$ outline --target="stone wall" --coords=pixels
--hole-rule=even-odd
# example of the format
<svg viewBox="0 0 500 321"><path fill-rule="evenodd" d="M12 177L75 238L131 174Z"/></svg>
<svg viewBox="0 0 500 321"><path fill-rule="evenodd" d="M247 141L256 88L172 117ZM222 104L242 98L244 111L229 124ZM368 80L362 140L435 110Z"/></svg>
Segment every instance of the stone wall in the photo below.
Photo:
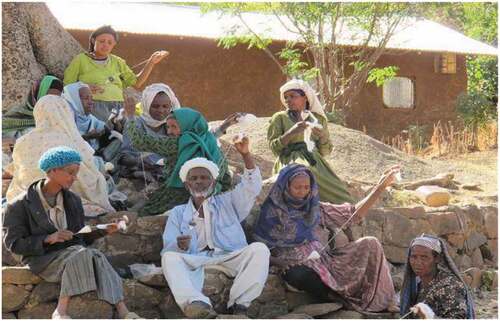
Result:
<svg viewBox="0 0 500 321"><path fill-rule="evenodd" d="M382 242L387 257L391 264L394 283L397 290L401 287L403 266L406 256L407 247L411 239L425 232L438 235L446 239L450 245L451 252L461 271L467 270L464 275L471 286L476 288L484 286L486 281L491 289L496 287L496 273L492 274L485 269L496 266L497 240L497 208L492 206L480 207L472 206L460 207L450 206L432 209L423 207L372 209L364 223L352 228L354 237L375 236ZM160 265L161 234L168 216L139 217L133 212L120 212L96 219L88 223L104 223L126 214L130 219L128 232L105 237L95 242L92 246L104 252L115 267L122 267L134 263L154 263ZM3 250L2 288L2 312L4 318L49 318L55 307L59 291L59 284L46 283L23 267L6 267L15 263L13 257ZM362 318L359 314L341 309L337 303L321 304L306 294L288 291L278 276L271 272L263 293L252 305L249 311L250 317L267 318L310 318L314 317L331 318ZM173 298L162 275L137 279L124 279L125 300L129 307L145 318L179 318L183 317ZM114 309L108 303L97 300L95 293L91 292L72 299L69 313L74 318L109 318L116 317ZM207 270L204 293L210 297L217 312L221 314L227 313L225 306L232 281L219 271ZM395 317L389 314L384 317Z"/></svg>

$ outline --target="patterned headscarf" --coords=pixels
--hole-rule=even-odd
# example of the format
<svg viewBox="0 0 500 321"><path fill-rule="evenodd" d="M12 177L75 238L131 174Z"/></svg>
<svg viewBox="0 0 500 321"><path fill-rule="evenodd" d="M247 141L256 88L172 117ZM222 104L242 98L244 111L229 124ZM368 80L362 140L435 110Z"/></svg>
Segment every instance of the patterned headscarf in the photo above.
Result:
<svg viewBox="0 0 500 321"><path fill-rule="evenodd" d="M414 239L410 244L408 251L408 255L405 272L400 301L400 314L404 315L408 313L411 307L417 303L418 289L416 275L410 265L410 256L412 247L418 245L423 246L442 254L444 263L449 270L463 283L466 289L467 318L474 319L475 317L473 298L466 284L462 278L458 269L448 252L447 246L442 239L431 235L422 234L420 237Z"/></svg>
<svg viewBox="0 0 500 321"><path fill-rule="evenodd" d="M432 237L430 237L423 235L422 236L415 238L412 242L410 247L418 246L422 246L430 249L438 253L442 253L442 248L439 239Z"/></svg>
<svg viewBox="0 0 500 321"><path fill-rule="evenodd" d="M271 247L292 247L303 243L309 241L315 240L314 234L314 230L319 222L320 213L319 210L319 189L313 174L308 168L303 165L297 164L290 164L282 169L279 174L278 179L271 189L268 196L262 205L260 214L254 226L254 238L258 241L262 242ZM292 196L289 191L289 186L292 179L300 175L308 175L311 181L311 190L308 196L304 199L297 199Z"/></svg>
<svg viewBox="0 0 500 321"><path fill-rule="evenodd" d="M146 87L143 92L142 95L141 105L143 112L141 116L144 120L148 126L155 128L158 127L166 122L166 118L160 121L155 119L151 117L149 111L151 104L158 93L165 93L168 97L171 103L171 110L175 110L180 108L180 104L176 96L173 91L168 85L161 83L155 83Z"/></svg>

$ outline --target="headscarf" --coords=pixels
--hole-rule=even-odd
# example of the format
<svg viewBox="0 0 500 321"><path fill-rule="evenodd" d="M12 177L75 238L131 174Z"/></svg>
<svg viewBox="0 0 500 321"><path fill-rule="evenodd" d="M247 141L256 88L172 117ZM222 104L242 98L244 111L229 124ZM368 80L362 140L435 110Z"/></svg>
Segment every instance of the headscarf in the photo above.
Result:
<svg viewBox="0 0 500 321"><path fill-rule="evenodd" d="M119 39L118 33L109 25L105 25L100 27L91 33L90 37L89 38L89 52L92 53L94 52L95 42L96 37L102 34L111 34L114 38L117 43Z"/></svg>
<svg viewBox="0 0 500 321"><path fill-rule="evenodd" d="M30 89L25 105L19 106L15 106L3 114L2 130L6 132L11 131L22 130L30 127L34 127L35 125L33 117L33 109L38 99L46 95L49 89L59 89L62 93L63 89L63 84L61 80L54 76L50 75L46 75L41 80L34 82Z"/></svg>
<svg viewBox="0 0 500 321"><path fill-rule="evenodd" d="M203 157L215 163L220 168L223 161L223 156L217 144L216 138L209 130L208 124L205 118L197 111L190 108L180 108L173 111L174 116L179 125L181 132L178 142L178 154L177 161L168 182L168 186L180 188L185 186L179 176L180 169L184 163L196 157ZM216 192L221 188L216 187Z"/></svg>
<svg viewBox="0 0 500 321"><path fill-rule="evenodd" d="M82 160L80 154L75 150L71 148L64 146L60 146L51 148L44 153L39 160L38 164L40 169L46 173L52 169L64 167L73 164L80 164Z"/></svg>
<svg viewBox="0 0 500 321"><path fill-rule="evenodd" d="M85 112L81 100L79 90L84 87L89 88L88 85L81 82L77 82L68 85L64 87L64 91L62 97L68 102L74 113L75 122L79 131L82 135L87 133L92 130L102 131L105 126L104 122L89 114L88 116Z"/></svg>
<svg viewBox="0 0 500 321"><path fill-rule="evenodd" d="M148 126L155 128L158 127L166 122L166 118L160 121L152 118L149 112L150 107L152 102L158 93L164 92L168 97L171 103L171 110L174 110L180 108L180 104L172 89L168 85L161 83L157 83L149 85L145 88L142 94L141 106L143 111L141 116L144 120Z"/></svg>
<svg viewBox="0 0 500 321"><path fill-rule="evenodd" d="M290 90L302 90L305 94L309 103L309 107L310 111L318 114L322 116L326 119L326 116L324 112L324 108L321 104L316 93L310 85L306 82L302 80L298 79L292 79L280 87L280 98L282 103L285 108L288 108L286 101L284 97L284 93Z"/></svg>
<svg viewBox="0 0 500 321"><path fill-rule="evenodd" d="M319 190L314 176L310 170L303 165L297 164L290 164L282 169L279 174L277 180L271 189L261 208L260 214L254 226L254 236L255 240L262 242L271 247L291 247L315 240L314 231L319 222L320 212L319 206L320 202L319 195ZM311 181L311 190L308 196L304 199L297 199L291 196L289 190L289 186L293 178L304 174L309 176Z"/></svg>
<svg viewBox="0 0 500 321"><path fill-rule="evenodd" d="M34 109L34 115L36 126L32 131L21 137L17 141L12 155L14 167L14 177L7 192L7 199L9 203L16 197L27 190L34 181L44 178L45 174L38 168L38 160L48 149L63 145L75 149L80 153L82 160L78 177L71 188L85 203L97 205L108 212L115 212L109 201L106 182L104 177L97 169L93 158L94 151L88 143L83 140L76 126L73 113L67 102L61 97L53 95L46 95L37 102Z"/></svg>
<svg viewBox="0 0 500 321"><path fill-rule="evenodd" d="M422 246L430 249L438 253L442 253L442 248L439 240L440 239L423 235L422 236L415 238L412 242L411 247L417 246Z"/></svg>
<svg viewBox="0 0 500 321"><path fill-rule="evenodd" d="M410 265L410 256L412 247L416 245L423 246L442 254L443 262L446 266L464 285L466 290L467 318L474 319L475 317L473 298L466 284L462 278L458 269L448 252L447 246L442 239L431 235L422 234L421 236L412 240L408 249L408 254L400 300L400 314L403 315L407 314L412 306L416 304L418 294L417 277Z"/></svg>

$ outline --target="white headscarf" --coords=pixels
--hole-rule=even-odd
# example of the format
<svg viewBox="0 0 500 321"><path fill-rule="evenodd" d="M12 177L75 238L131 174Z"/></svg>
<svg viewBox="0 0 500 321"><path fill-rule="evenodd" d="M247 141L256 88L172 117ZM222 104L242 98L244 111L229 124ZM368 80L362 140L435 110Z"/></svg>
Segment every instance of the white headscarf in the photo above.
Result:
<svg viewBox="0 0 500 321"><path fill-rule="evenodd" d="M284 97L284 93L290 90L297 89L304 91L310 106L310 111L314 112L321 115L326 118L326 116L324 112L324 108L321 104L316 93L310 85L306 82L302 80L296 79L292 79L280 87L280 98L282 103L285 108L288 108Z"/></svg>
<svg viewBox="0 0 500 321"><path fill-rule="evenodd" d="M180 168L179 175L179 176L182 182L185 182L187 177L188 172L192 169L195 168L201 167L207 169L211 174L214 180L219 176L219 169L217 165L213 162L205 158L201 157L197 157L190 160L183 164L184 165Z"/></svg>
<svg viewBox="0 0 500 321"><path fill-rule="evenodd" d="M161 83L155 83L146 87L142 94L141 106L142 104L143 113L141 116L145 121L148 126L155 128L165 123L166 123L166 119L159 121L151 117L149 110L152 102L158 93L162 92L166 94L169 98L171 105L172 110L180 108L180 104L172 89L168 85Z"/></svg>
<svg viewBox="0 0 500 321"><path fill-rule="evenodd" d="M97 169L93 159L94 150L81 136L76 126L72 110L64 98L53 95L47 95L38 100L33 111L36 127L30 132L18 139L13 151L13 178L6 195L9 202L26 190L35 181L45 177L45 173L40 170L38 164L39 159L48 149L63 145L77 150L82 158L77 179L72 186L71 190L81 197L84 204L96 205L106 211L111 212L115 211L109 202L105 178Z"/></svg>
<svg viewBox="0 0 500 321"><path fill-rule="evenodd" d="M415 238L412 242L410 246L410 247L417 246L422 246L430 249L438 253L441 253L442 251L441 245L439 239L435 238L433 238L422 235L422 236Z"/></svg>

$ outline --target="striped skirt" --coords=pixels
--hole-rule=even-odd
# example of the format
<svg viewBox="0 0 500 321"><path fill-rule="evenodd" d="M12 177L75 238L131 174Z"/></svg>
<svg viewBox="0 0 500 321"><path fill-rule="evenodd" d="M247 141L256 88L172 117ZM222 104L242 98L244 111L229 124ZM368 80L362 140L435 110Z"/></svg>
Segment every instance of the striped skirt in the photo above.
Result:
<svg viewBox="0 0 500 321"><path fill-rule="evenodd" d="M99 299L104 300L113 305L123 300L123 293L122 280L107 260L104 254L95 249L82 247L84 246L76 245L67 248L61 251L59 256L48 265L49 266L38 275L48 282L61 282L61 289L60 296L64 297L78 295L95 290Z"/></svg>

